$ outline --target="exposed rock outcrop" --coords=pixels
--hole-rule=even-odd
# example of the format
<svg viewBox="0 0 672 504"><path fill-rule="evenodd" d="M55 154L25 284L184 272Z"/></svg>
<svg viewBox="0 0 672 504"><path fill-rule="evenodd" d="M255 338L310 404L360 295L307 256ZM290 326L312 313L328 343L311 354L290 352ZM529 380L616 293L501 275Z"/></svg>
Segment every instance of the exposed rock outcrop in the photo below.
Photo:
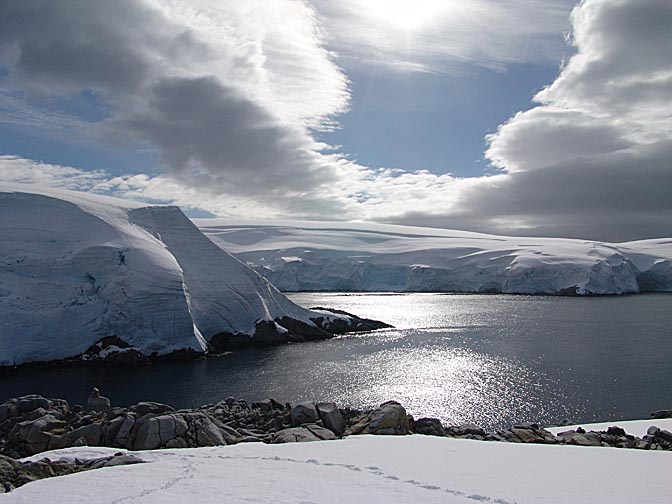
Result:
<svg viewBox="0 0 672 504"><path fill-rule="evenodd" d="M588 432L580 428L554 434L532 422L518 423L509 428L488 432L473 424L446 426L437 418L422 418L415 421L398 402L390 401L373 410L363 412L346 408L340 409L332 402L306 402L291 406L271 399L252 404L231 398L195 409L175 410L169 405L144 401L127 408L112 408L110 416L96 412L86 413L81 406L70 407L66 401L33 395L8 400L0 406L0 453L15 458L72 446L103 446L133 450L216 446L250 442L278 443L328 440L354 434L400 435L415 434L489 441L587 446L605 446L654 450L672 450L672 433L653 425L642 439L631 435L618 427L611 427L605 431ZM5 462L0 471L7 469Z"/></svg>

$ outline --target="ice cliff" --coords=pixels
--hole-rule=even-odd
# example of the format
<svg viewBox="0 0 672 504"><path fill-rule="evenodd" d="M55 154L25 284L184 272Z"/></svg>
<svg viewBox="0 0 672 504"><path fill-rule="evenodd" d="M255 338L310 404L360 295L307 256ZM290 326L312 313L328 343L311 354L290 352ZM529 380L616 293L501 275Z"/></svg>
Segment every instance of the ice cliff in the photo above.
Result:
<svg viewBox="0 0 672 504"><path fill-rule="evenodd" d="M363 223L233 221L218 219L195 219L199 228L216 243L258 271L282 291L320 290L327 291L402 291L483 292L535 294L592 295L635 293L646 291L672 292L672 238L613 244L587 240L498 236L461 231Z"/></svg>
<svg viewBox="0 0 672 504"><path fill-rule="evenodd" d="M203 352L237 344L278 342L326 337L334 324L334 331L373 328L366 321L340 314L308 311L292 303L265 279L214 244L176 207L149 206L96 195L7 183L0 183L0 366L16 365L33 361L49 361L83 355L88 356L132 351L145 355L164 355L179 351Z"/></svg>

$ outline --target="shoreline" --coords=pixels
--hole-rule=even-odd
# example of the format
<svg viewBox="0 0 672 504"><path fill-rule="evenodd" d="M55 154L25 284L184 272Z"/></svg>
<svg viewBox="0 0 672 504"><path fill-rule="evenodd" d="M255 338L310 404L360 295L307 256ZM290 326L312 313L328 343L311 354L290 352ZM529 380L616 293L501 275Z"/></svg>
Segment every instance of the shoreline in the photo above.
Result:
<svg viewBox="0 0 672 504"><path fill-rule="evenodd" d="M163 448L189 448L255 442L273 444L336 439L360 434L391 435L423 434L431 436L501 442L613 447L646 450L672 450L672 433L656 427L656 422L672 416L672 410L662 410L652 414L648 433L640 437L629 434L615 422L605 422L606 429L594 432L577 426L544 428L533 422L518 422L507 428L488 431L474 424L446 425L436 418L413 418L400 403L390 400L371 410L340 408L333 402L304 402L293 405L269 399L252 403L232 398L194 408L176 409L164 403L141 402L131 406L110 408L107 413L86 410L80 405L71 406L65 399L51 399L36 395L9 399L0 405L0 454L14 458L33 455L46 451L76 446L101 446L139 451Z"/></svg>
<svg viewBox="0 0 672 504"><path fill-rule="evenodd" d="M314 441L355 441L359 438L434 438L554 446L606 447L640 451L672 451L672 409L653 413L650 420L615 422L581 426L545 428L530 422L516 423L509 428L488 432L474 425L445 426L436 418L414 419L397 401L389 401L372 410L363 411L338 407L333 403L304 402L293 406L270 399L250 404L231 398L197 408L177 410L162 403L142 402L127 408L110 408L108 399L103 398L103 409L108 412L86 411L79 405L70 406L67 401L32 395L11 399L0 405L0 494L6 494L34 481L98 469L157 461L157 454L208 447L225 449L239 444L267 445L264 451L273 451L269 445L304 443ZM639 437L628 432L618 424L637 428ZM478 445L472 445L469 450L479 451Z"/></svg>

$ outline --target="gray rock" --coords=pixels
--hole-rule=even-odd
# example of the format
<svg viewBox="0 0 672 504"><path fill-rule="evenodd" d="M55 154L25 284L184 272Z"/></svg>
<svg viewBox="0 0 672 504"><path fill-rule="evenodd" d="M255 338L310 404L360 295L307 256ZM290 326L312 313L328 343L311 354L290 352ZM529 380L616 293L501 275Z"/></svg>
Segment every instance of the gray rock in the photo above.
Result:
<svg viewBox="0 0 672 504"><path fill-rule="evenodd" d="M21 417L23 421L30 420L34 420L43 416L47 414L47 410L41 407L39 407L35 409L22 415L22 417ZM55 416L56 418L56 415L52 415Z"/></svg>
<svg viewBox="0 0 672 504"><path fill-rule="evenodd" d="M217 446L226 444L222 433L218 427L208 419L208 421L202 422L196 430L196 439L199 446Z"/></svg>
<svg viewBox="0 0 672 504"><path fill-rule="evenodd" d="M125 417L120 415L112 419L107 421L103 424L102 443L107 446L112 444L125 420Z"/></svg>
<svg viewBox="0 0 672 504"><path fill-rule="evenodd" d="M328 403L323 402L315 404L315 408L324 426L325 427L340 437L345 432L346 426L346 422L342 414L335 403Z"/></svg>
<svg viewBox="0 0 672 504"><path fill-rule="evenodd" d="M79 438L84 438L87 446L96 446L100 445L103 428L102 422L99 422L83 426L68 433L68 438L73 442Z"/></svg>
<svg viewBox="0 0 672 504"><path fill-rule="evenodd" d="M259 408L264 412L269 412L273 410L273 404L271 400L270 399L266 399L259 402Z"/></svg>
<svg viewBox="0 0 672 504"><path fill-rule="evenodd" d="M134 405L129 408L130 411L135 413L139 419L147 414L159 415L163 413L175 411L171 406L160 403L152 402L141 402Z"/></svg>
<svg viewBox="0 0 672 504"><path fill-rule="evenodd" d="M414 431L419 434L429 435L436 436L445 436L446 434L445 430L440 420L435 418L421 418L416 421L414 427Z"/></svg>
<svg viewBox="0 0 672 504"><path fill-rule="evenodd" d="M663 429L659 429L656 436L670 443L672 443L672 432Z"/></svg>
<svg viewBox="0 0 672 504"><path fill-rule="evenodd" d="M566 431L557 435L557 439L558 438L569 444L583 446L601 446L602 442L599 436L592 432L582 434L582 433L574 431Z"/></svg>
<svg viewBox="0 0 672 504"><path fill-rule="evenodd" d="M291 423L294 426L299 426L303 424L315 423L320 418L313 402L304 402L298 404L292 408L290 413Z"/></svg>
<svg viewBox="0 0 672 504"><path fill-rule="evenodd" d="M306 425L302 427L295 427L284 429L276 433L271 439L271 443L276 444L295 442L308 442L324 440L332 440L337 438L332 431L316 425Z"/></svg>
<svg viewBox="0 0 672 504"><path fill-rule="evenodd" d="M3 455L0 455L0 482L7 481L13 477L15 473L16 469L20 464L19 462Z"/></svg>
<svg viewBox="0 0 672 504"><path fill-rule="evenodd" d="M539 429L539 425L537 423L529 422L523 422L514 425L513 428L520 429L530 429L535 430Z"/></svg>
<svg viewBox="0 0 672 504"><path fill-rule="evenodd" d="M514 427L510 429L511 433L518 438L521 442L526 443L540 443L544 441L544 438L539 435L534 429L530 428L518 428Z"/></svg>
<svg viewBox="0 0 672 504"><path fill-rule="evenodd" d="M17 404L20 414L25 414L34 410L38 408L43 408L44 410L48 410L50 406L50 402L42 396L36 395L29 395L18 398L18 404Z"/></svg>
<svg viewBox="0 0 672 504"><path fill-rule="evenodd" d="M146 450L155 449L163 445L172 439L186 435L188 428L188 424L181 414L171 414L152 417L146 416L139 420L133 443L133 449L138 450Z"/></svg>
<svg viewBox="0 0 672 504"><path fill-rule="evenodd" d="M8 419L17 416L19 413L17 406L14 402L7 402L0 405L0 422L3 422Z"/></svg>
<svg viewBox="0 0 672 504"><path fill-rule="evenodd" d="M237 439L236 442L239 443L253 443L262 442L265 440L258 438L260 437L252 436L244 436L242 437Z"/></svg>
<svg viewBox="0 0 672 504"><path fill-rule="evenodd" d="M672 418L672 409L668 409L670 410L660 410L653 413L649 416L653 419L659 419Z"/></svg>
<svg viewBox="0 0 672 504"><path fill-rule="evenodd" d="M165 443L165 447L170 449L177 448L185 448L189 447L189 445L185 439L180 437L176 438L174 438Z"/></svg>
<svg viewBox="0 0 672 504"><path fill-rule="evenodd" d="M50 440L49 431L59 429L62 431L66 430L67 424L57 419L51 415L46 415L35 420L20 422L14 425L8 435L8 441L10 445L17 447L26 453L32 455L46 450Z"/></svg>
<svg viewBox="0 0 672 504"><path fill-rule="evenodd" d="M482 428L477 426L474 424L464 424L457 426L451 426L446 429L446 434L450 436L465 436L470 435L475 436L486 437L486 432ZM495 435L492 432L491 435Z"/></svg>
<svg viewBox="0 0 672 504"><path fill-rule="evenodd" d="M116 447L125 447L129 444L131 432L134 426L135 422L135 417L129 414L123 417L123 421L116 435L112 444Z"/></svg>
<svg viewBox="0 0 672 504"><path fill-rule="evenodd" d="M366 417L345 432L349 434L367 434L390 435L404 435L410 433L408 416L404 407L399 403L395 401L390 401L383 404L377 409L368 414Z"/></svg>
<svg viewBox="0 0 672 504"><path fill-rule="evenodd" d="M68 434L56 435L50 433L49 435L48 450L54 450L66 448L72 446L72 441Z"/></svg>

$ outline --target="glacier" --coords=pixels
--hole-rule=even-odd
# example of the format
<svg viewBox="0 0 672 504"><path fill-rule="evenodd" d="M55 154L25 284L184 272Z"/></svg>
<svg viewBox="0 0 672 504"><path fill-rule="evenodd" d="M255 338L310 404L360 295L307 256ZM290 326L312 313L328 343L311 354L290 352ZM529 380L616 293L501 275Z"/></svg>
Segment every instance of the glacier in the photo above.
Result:
<svg viewBox="0 0 672 504"><path fill-rule="evenodd" d="M0 184L0 366L13 366L31 362L59 360L74 357L94 358L132 350L146 356L164 356L178 352L201 353L226 349L228 345L259 344L329 337L335 332L376 328L377 323L340 313L308 310L294 304L260 275L215 245L177 207L154 206L92 194L5 182Z"/></svg>
<svg viewBox="0 0 672 504"><path fill-rule="evenodd" d="M672 292L672 238L651 239L617 244L575 239L496 236L474 232L357 222L326 222L241 220L206 218L193 221L215 243L248 264L283 291L459 292L564 295L603 295L648 292Z"/></svg>

